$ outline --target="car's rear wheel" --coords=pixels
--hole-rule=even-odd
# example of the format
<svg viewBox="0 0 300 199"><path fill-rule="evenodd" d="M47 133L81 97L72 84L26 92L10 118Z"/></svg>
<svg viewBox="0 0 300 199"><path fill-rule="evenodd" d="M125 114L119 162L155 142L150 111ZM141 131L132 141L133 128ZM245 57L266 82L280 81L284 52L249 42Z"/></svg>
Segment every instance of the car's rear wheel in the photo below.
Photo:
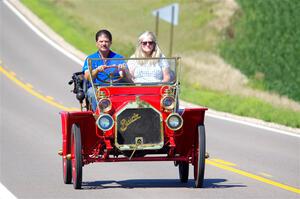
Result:
<svg viewBox="0 0 300 199"><path fill-rule="evenodd" d="M178 163L179 173L180 180L182 183L186 183L188 182L189 170L189 163L187 162L182 161Z"/></svg>
<svg viewBox="0 0 300 199"><path fill-rule="evenodd" d="M71 151L72 167L72 171L73 187L76 189L80 189L82 184L82 155L81 136L81 132L79 126L75 124L72 125L71 144Z"/></svg>
<svg viewBox="0 0 300 199"><path fill-rule="evenodd" d="M195 186L196 188L200 188L203 187L204 176L205 166L205 154L206 152L205 129L204 125L199 125L198 128L198 134L197 143L194 152L195 152L194 157L194 172Z"/></svg>
<svg viewBox="0 0 300 199"><path fill-rule="evenodd" d="M65 184L71 184L72 178L72 167L71 160L68 160L65 156L65 159L63 156L62 160L63 172L63 179Z"/></svg>

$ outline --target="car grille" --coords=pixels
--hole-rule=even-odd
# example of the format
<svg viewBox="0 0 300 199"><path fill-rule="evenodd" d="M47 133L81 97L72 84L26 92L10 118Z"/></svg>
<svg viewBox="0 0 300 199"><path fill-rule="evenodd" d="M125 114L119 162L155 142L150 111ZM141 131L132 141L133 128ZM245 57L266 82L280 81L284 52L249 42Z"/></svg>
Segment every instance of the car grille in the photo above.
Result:
<svg viewBox="0 0 300 199"><path fill-rule="evenodd" d="M115 139L117 147L122 150L130 150L135 149L139 150L144 149L158 149L162 148L163 144L163 140L162 121L160 113L152 108L127 108L120 112L117 116L116 135Z"/></svg>

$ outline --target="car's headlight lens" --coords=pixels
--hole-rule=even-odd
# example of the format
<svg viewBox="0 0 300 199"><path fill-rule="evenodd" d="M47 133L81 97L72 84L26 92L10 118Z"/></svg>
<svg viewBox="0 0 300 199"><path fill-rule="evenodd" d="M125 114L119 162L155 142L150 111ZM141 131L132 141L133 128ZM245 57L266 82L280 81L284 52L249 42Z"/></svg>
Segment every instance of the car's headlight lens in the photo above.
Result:
<svg viewBox="0 0 300 199"><path fill-rule="evenodd" d="M110 111L112 106L111 107L111 103L110 99L106 98L102 98L104 99L100 99L98 105L100 109L102 112L106 112Z"/></svg>
<svg viewBox="0 0 300 199"><path fill-rule="evenodd" d="M102 116L101 114L97 120L97 124L99 128L103 131L107 131L111 129L113 127L114 123L114 121L112 117L108 114L103 114Z"/></svg>
<svg viewBox="0 0 300 199"><path fill-rule="evenodd" d="M181 116L180 115L176 113L173 113L169 115L166 120L166 123L169 128L173 130L177 130L181 128L183 124L183 120Z"/></svg>
<svg viewBox="0 0 300 199"><path fill-rule="evenodd" d="M163 108L170 110L174 108L175 104L175 100L174 97L170 96L165 96L162 100L161 105L162 103Z"/></svg>

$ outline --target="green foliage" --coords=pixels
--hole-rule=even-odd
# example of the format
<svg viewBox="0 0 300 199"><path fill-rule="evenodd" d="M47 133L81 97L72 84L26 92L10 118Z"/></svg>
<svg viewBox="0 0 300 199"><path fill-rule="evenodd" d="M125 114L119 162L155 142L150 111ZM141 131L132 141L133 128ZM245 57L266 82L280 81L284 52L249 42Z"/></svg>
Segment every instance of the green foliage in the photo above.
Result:
<svg viewBox="0 0 300 199"><path fill-rule="evenodd" d="M59 8L60 4L54 4L55 0L43 1L22 0L23 3L36 13L35 14L39 17L47 24L56 32L60 35L68 42L72 44L82 51L86 53L90 53L95 51L94 36L95 33L93 33L87 29L85 25L79 21L73 16L63 10ZM64 6L70 7L71 3L70 4L64 3ZM65 0L60 2L66 2Z"/></svg>
<svg viewBox="0 0 300 199"><path fill-rule="evenodd" d="M201 93L199 88L183 86L181 90L181 98L184 100L205 106L217 110L225 112L230 112L238 115L251 117L255 118L259 118L265 121L272 122L296 128L300 128L300 112L297 112L275 107L261 100L255 98L249 97L244 97L236 96L224 93L207 90L201 88Z"/></svg>
<svg viewBox="0 0 300 199"><path fill-rule="evenodd" d="M282 95L285 95L300 102L300 26L298 26L300 15L300 1L296 0L237 0L242 9L235 15L232 26L228 28L226 33L227 39L221 44L221 53L224 58L233 65L238 68L251 79L252 86L261 89L275 91Z"/></svg>

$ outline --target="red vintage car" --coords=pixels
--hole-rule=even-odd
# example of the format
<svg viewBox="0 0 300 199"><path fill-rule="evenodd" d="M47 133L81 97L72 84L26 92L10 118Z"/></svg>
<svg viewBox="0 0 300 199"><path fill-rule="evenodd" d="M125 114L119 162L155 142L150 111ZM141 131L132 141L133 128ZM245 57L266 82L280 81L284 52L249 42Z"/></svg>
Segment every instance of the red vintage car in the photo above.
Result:
<svg viewBox="0 0 300 199"><path fill-rule="evenodd" d="M80 189L82 182L82 167L91 163L100 162L121 162L126 161L130 162L141 161L173 161L175 166L179 167L179 178L182 183L187 183L189 174L189 164L193 165L194 171L195 187L202 187L204 178L206 146L204 119L206 108L180 108L178 99L179 91L179 78L180 58L160 58L168 63L171 79L168 83L156 82L140 82L128 83L120 81L123 76L115 77L114 73L106 73L107 79L104 84L97 84L85 81L82 72L74 73L72 79L69 83L74 83L74 92L80 103L80 110L70 112L64 111L60 113L61 117L62 133L62 148L58 154L62 156L63 170L63 177L64 183L68 184L73 183L74 189ZM93 112L90 104L86 97L86 88L92 85L97 101L97 109ZM119 70L120 67L111 66ZM156 60L160 64L162 60ZM89 63L91 68L92 59ZM124 60L126 64L129 60Z"/></svg>

